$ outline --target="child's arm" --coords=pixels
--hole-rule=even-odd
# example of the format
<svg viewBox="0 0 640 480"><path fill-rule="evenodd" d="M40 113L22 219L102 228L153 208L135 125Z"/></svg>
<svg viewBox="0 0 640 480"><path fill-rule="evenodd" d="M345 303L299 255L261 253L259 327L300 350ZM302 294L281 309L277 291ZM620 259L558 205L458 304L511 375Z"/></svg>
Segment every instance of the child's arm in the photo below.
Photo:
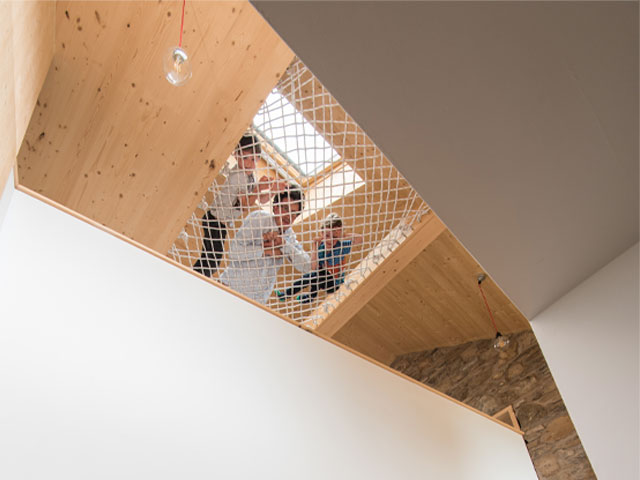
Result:
<svg viewBox="0 0 640 480"><path fill-rule="evenodd" d="M257 211L247 216L242 225L236 233L234 238L231 242L227 257L232 261L240 262L247 261L256 260L263 257L264 246L263 245L263 231L270 226L270 219L269 214L261 211Z"/></svg>
<svg viewBox="0 0 640 480"><path fill-rule="evenodd" d="M246 192L238 196L241 206L244 211L253 206L258 198L258 194L253 192Z"/></svg>
<svg viewBox="0 0 640 480"><path fill-rule="evenodd" d="M258 191L257 196L257 200L262 204L268 203L272 195L271 188L272 182L267 176L263 175L259 180L257 184L257 189Z"/></svg>
<svg viewBox="0 0 640 480"><path fill-rule="evenodd" d="M272 196L281 190L283 182L279 182L271 179L264 174L252 187L248 189L244 186L243 191L239 192L238 196L241 206L245 211L255 205L258 200L262 204L268 203Z"/></svg>
<svg viewBox="0 0 640 480"><path fill-rule="evenodd" d="M297 240L292 230L288 229L282 236L283 243L281 249L282 253L297 271L304 273L307 273L311 271L311 260L309 255L305 251L302 245Z"/></svg>
<svg viewBox="0 0 640 480"><path fill-rule="evenodd" d="M351 240L352 247L353 246L359 245L364 242L364 238L363 235L354 233L353 232L351 233L343 234L343 239L346 240Z"/></svg>
<svg viewBox="0 0 640 480"><path fill-rule="evenodd" d="M283 256L282 246L284 242L282 238L279 233L274 231L270 231L263 234L263 241L264 255L269 257L278 256Z"/></svg>
<svg viewBox="0 0 640 480"><path fill-rule="evenodd" d="M262 176L258 182L258 189L257 198L261 204L268 203L273 196L283 191L286 187L287 183L284 181L275 179L271 179L266 176Z"/></svg>
<svg viewBox="0 0 640 480"><path fill-rule="evenodd" d="M314 246L313 251L311 257L311 270L314 271L318 270L319 259L318 258L318 250L323 240L323 236L319 236L314 239Z"/></svg>

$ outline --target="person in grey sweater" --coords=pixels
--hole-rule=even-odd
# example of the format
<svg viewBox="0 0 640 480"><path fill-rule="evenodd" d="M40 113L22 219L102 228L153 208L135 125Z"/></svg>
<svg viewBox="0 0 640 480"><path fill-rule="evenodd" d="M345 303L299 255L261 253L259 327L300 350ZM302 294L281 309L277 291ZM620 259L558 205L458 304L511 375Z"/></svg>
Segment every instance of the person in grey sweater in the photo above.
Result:
<svg viewBox="0 0 640 480"><path fill-rule="evenodd" d="M202 218L203 238L202 252L200 257L193 266L194 270L208 277L212 276L216 271L223 257L224 244L229 228L233 226L235 220L239 218L258 201L262 203L267 203L273 194L282 188L281 182L270 181L265 175L256 182L255 173L256 165L261 153L260 143L257 137L247 134L241 138L234 153L238 165L227 173L225 183L219 188L211 206Z"/></svg>
<svg viewBox="0 0 640 480"><path fill-rule="evenodd" d="M229 264L220 277L221 282L238 292L262 304L266 304L274 288L278 273L285 260L291 263L294 268L303 274L311 271L311 259L297 239L290 225L301 212L303 205L303 195L300 189L291 185L275 196L271 213L260 210L252 212L247 216L231 242L227 256Z"/></svg>

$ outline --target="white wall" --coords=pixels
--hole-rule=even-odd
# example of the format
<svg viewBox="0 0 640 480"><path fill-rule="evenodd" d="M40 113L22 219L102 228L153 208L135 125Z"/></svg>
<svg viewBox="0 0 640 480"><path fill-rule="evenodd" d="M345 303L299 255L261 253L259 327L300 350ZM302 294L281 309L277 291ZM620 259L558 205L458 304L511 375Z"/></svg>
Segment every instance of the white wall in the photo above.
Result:
<svg viewBox="0 0 640 480"><path fill-rule="evenodd" d="M595 472L600 480L637 480L640 476L639 463L639 350L639 248L636 244L533 319L532 326Z"/></svg>
<svg viewBox="0 0 640 480"><path fill-rule="evenodd" d="M536 479L522 437L495 423L287 323L230 294L16 190L0 236L0 477L7 480L33 478L137 478L276 478L493 479Z"/></svg>

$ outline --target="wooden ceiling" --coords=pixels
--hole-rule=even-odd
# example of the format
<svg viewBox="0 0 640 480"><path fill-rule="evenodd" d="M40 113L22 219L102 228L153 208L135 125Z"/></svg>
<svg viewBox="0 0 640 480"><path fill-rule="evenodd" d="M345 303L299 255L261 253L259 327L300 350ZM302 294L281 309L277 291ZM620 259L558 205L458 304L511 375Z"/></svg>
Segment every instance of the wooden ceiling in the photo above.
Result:
<svg viewBox="0 0 640 480"><path fill-rule="evenodd" d="M162 68L162 55L179 40L181 2L71 2L56 3L55 54L18 157L20 183L161 253L166 253L265 98L293 58L293 54L248 2L187 2L183 46L191 56L194 75L184 87L174 87L166 81Z"/></svg>
<svg viewBox="0 0 640 480"><path fill-rule="evenodd" d="M194 76L186 86L175 88L163 78L161 55L178 41L181 2L56 2L55 49L54 57L18 155L20 183L165 255L261 104L295 56L248 2L188 2L185 18L184 45L194 61ZM399 354L489 337L494 333L477 287L476 276L482 269L444 226L436 220L404 245L345 301L318 331L387 364ZM483 284L499 327L505 333L527 329L529 323L489 279ZM339 146L358 169L358 152ZM327 136L338 136L344 133L319 129Z"/></svg>
<svg viewBox="0 0 640 480"><path fill-rule="evenodd" d="M495 333L477 284L477 276L484 271L466 250L446 228L380 291L333 335L334 339L386 364L390 363L400 354L460 344L473 340L491 338ZM482 286L499 330L504 334L530 329L528 321L493 282L487 277Z"/></svg>

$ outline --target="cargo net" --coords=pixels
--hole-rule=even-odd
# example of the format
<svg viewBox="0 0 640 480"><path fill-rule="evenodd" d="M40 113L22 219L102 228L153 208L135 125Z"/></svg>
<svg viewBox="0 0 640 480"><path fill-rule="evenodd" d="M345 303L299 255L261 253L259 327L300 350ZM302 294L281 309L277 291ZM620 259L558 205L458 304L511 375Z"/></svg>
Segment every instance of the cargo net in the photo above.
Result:
<svg viewBox="0 0 640 480"><path fill-rule="evenodd" d="M364 132L299 60L295 60L269 95L256 115L249 130L242 139L170 250L170 257L272 309L312 328L318 326L412 232L414 226L428 210L427 206Z"/></svg>

